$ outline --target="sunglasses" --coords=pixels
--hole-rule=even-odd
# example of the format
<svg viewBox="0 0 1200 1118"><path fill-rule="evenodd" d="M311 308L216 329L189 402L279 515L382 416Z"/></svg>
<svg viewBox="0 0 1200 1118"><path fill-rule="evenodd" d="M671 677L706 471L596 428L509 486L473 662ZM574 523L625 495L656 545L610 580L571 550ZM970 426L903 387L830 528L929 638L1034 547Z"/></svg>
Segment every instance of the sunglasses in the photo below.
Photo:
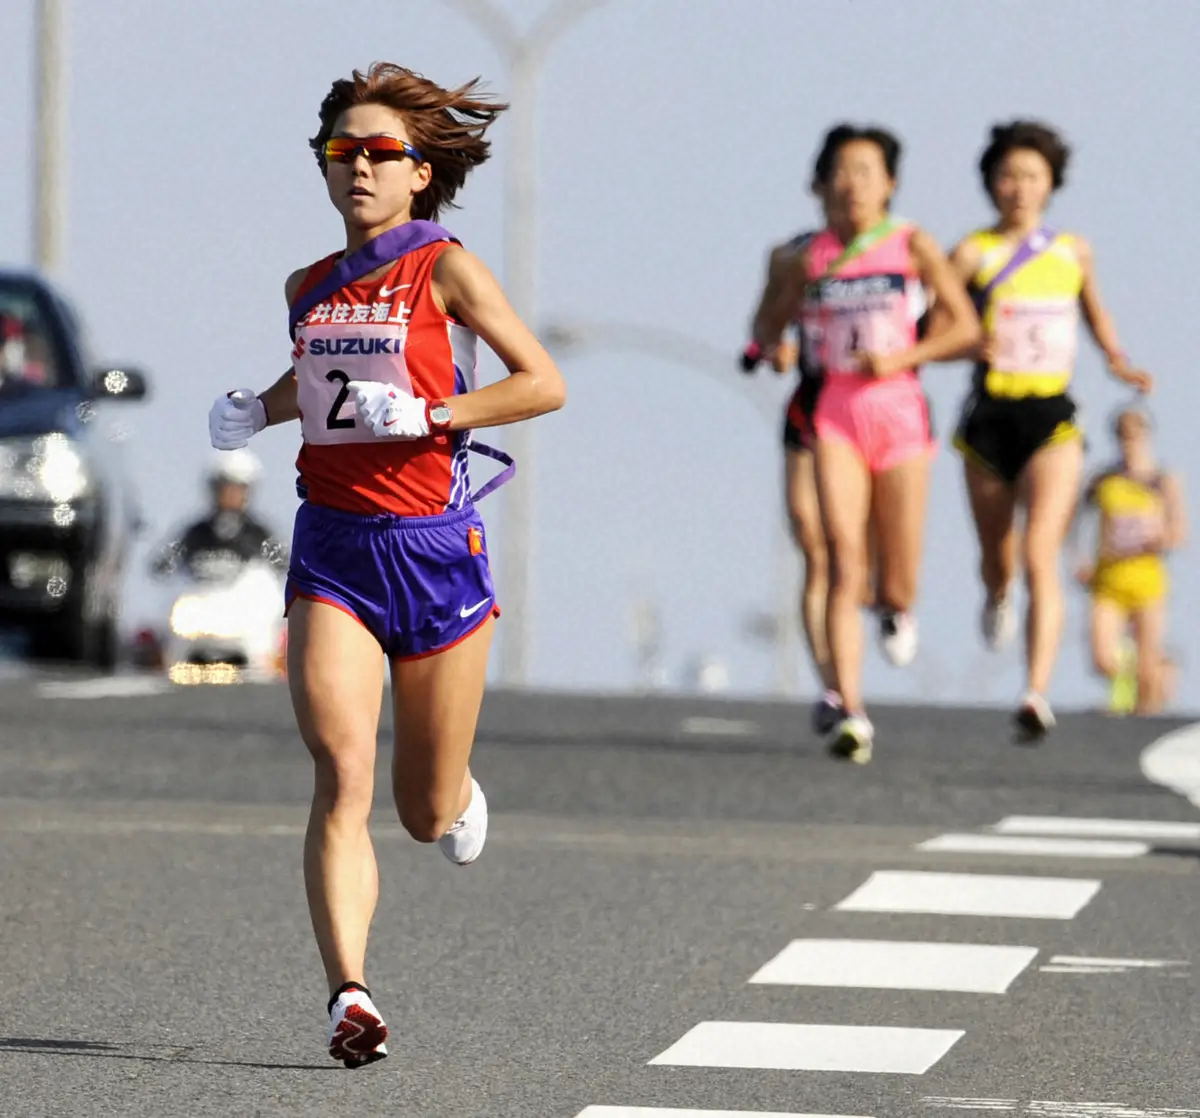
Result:
<svg viewBox="0 0 1200 1118"><path fill-rule="evenodd" d="M352 163L361 153L370 163L375 164L386 161L410 158L420 165L424 160L419 151L406 142L388 136L378 136L363 138L340 137L327 140L323 148L323 155L326 162Z"/></svg>

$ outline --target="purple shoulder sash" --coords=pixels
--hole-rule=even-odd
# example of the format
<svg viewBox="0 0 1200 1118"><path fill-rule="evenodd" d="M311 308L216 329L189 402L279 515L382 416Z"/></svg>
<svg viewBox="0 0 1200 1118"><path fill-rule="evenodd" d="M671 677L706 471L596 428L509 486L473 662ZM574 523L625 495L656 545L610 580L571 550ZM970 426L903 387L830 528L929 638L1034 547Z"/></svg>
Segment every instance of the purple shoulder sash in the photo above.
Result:
<svg viewBox="0 0 1200 1118"><path fill-rule="evenodd" d="M459 243L453 235L436 223L423 220L414 220L388 230L371 240L354 252L340 258L325 278L297 299L289 309L289 328L293 338L298 324L312 308L338 291L387 263L413 251L439 241Z"/></svg>
<svg viewBox="0 0 1200 1118"><path fill-rule="evenodd" d="M354 282L392 260L438 241L460 242L448 231L436 223L423 220L415 220L385 231L354 252L339 259L326 277L294 302L289 310L289 328L293 338L298 325L312 308L349 284ZM506 467L471 496L472 502L481 500L515 476L516 466L509 454L468 438L467 449L498 461Z"/></svg>
<svg viewBox="0 0 1200 1118"><path fill-rule="evenodd" d="M982 288L976 289L975 300L978 309L982 311L994 290L1021 268L1046 252L1055 241L1057 233L1043 226L1022 240L1006 263Z"/></svg>

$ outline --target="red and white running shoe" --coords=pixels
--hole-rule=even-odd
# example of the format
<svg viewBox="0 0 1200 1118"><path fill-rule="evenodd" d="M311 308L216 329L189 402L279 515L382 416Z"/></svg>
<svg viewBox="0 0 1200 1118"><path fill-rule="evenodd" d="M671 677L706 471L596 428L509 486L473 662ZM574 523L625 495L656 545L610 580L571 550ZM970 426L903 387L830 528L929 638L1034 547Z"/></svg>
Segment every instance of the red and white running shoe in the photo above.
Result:
<svg viewBox="0 0 1200 1118"><path fill-rule="evenodd" d="M356 984L345 984L329 1002L330 1028L328 1044L330 1057L343 1062L347 1068L357 1068L387 1057L386 1041L388 1030L366 989Z"/></svg>

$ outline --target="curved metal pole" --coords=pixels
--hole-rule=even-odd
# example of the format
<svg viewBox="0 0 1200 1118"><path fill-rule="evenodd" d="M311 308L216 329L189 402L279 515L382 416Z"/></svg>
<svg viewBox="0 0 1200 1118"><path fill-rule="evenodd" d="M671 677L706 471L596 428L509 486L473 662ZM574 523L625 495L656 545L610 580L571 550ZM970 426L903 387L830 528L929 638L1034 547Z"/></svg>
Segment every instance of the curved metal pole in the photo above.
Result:
<svg viewBox="0 0 1200 1118"><path fill-rule="evenodd" d="M488 38L509 69L509 129L505 156L504 283L509 301L520 318L537 331L537 100L540 69L549 51L572 26L608 0L560 0L546 11L528 32L520 34L510 17L490 0L447 0ZM516 424L506 432L505 445L518 462L518 474L506 489L500 563L504 587L506 623L500 628L500 677L503 684L519 688L527 684L533 636L532 600L530 590L535 527L534 518L535 432L532 424Z"/></svg>

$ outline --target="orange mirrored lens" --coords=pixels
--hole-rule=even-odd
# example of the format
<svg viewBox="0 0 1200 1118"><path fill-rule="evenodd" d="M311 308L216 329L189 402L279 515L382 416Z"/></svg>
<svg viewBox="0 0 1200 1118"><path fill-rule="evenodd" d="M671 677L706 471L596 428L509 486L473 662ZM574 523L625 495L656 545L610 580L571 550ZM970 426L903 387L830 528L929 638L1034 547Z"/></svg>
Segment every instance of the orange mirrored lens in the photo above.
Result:
<svg viewBox="0 0 1200 1118"><path fill-rule="evenodd" d="M349 138L329 138L324 147L324 156L327 161L340 162L349 162L356 158L359 153L365 153L368 159L375 162L385 159L410 157L419 161L421 156L412 146L402 141L389 137Z"/></svg>

